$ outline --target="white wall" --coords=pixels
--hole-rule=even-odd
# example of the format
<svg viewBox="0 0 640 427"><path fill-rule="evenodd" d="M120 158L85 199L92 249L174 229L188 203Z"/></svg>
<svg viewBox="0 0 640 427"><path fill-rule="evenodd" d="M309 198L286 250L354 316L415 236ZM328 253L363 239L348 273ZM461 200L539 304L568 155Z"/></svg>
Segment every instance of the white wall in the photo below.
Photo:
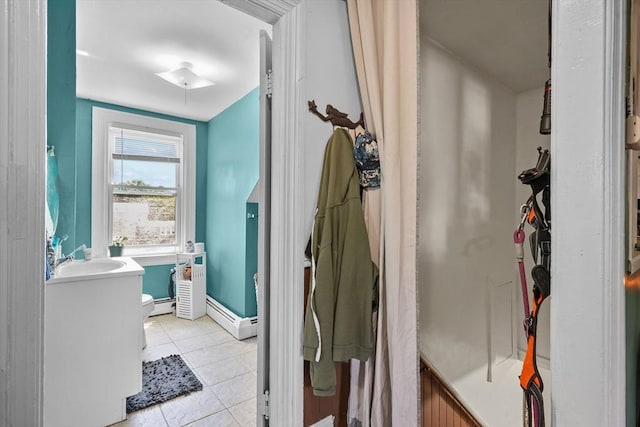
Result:
<svg viewBox="0 0 640 427"><path fill-rule="evenodd" d="M516 180L520 172L536 165L538 146L549 148L549 137L539 135L539 121L542 110L543 87L518 94L468 65L424 36L421 52L422 74L422 133L419 165L419 246L418 250L420 307L420 349L448 383L454 393L483 424L497 427L516 425L521 421L521 391L518 380L522 364L517 358L523 356L526 346L522 325L523 311L512 236L519 219L519 207L530 196L530 188ZM549 300L541 310L538 332L539 368L549 368ZM541 369L545 384L545 410L550 417L551 378L547 369ZM529 250L526 246L526 270L534 265ZM529 291L533 283L529 274ZM527 236L533 230L527 225Z"/></svg>
<svg viewBox="0 0 640 427"><path fill-rule="evenodd" d="M303 318L303 272L304 250L311 230L324 149L327 140L332 132L331 125L322 122L308 111L307 100L314 99L323 112L327 102L355 117L360 113L358 90L352 56L347 18L346 3L342 0L303 0L274 25L274 79L271 193L272 197L270 267L270 346L269 351L270 423L276 425L303 425L303 363L300 350Z"/></svg>
<svg viewBox="0 0 640 427"><path fill-rule="evenodd" d="M486 369L490 356L497 362L512 355L514 338L515 270L512 236L515 225L514 211L516 178L514 172L516 153L516 96L510 89L466 65L424 37L421 46L422 84L421 138L419 168L419 247L418 251L420 307L419 347L450 384L475 370Z"/></svg>
<svg viewBox="0 0 640 427"><path fill-rule="evenodd" d="M547 150L550 146L550 137L539 133L540 116L542 112L544 89L544 85L539 88L517 94L517 122L516 126L517 132L516 143L515 176L524 170L535 166L537 159L537 146ZM549 309L552 298L548 298L543 304L539 313L538 320L537 349L539 366L549 367L550 348L549 339L550 326ZM526 226L525 231L527 238L525 242L525 265L527 273L527 283L531 302L531 291L533 284L530 272L533 265L533 261L528 243L528 237L533 230L531 226ZM528 198L531 194L530 187L517 182L514 210L519 221L519 208ZM517 292L516 317L520 326L523 315L522 298L519 282L517 281ZM517 332L519 353L522 357L526 349L526 341L523 329L519 326Z"/></svg>
<svg viewBox="0 0 640 427"><path fill-rule="evenodd" d="M301 65L300 87L303 98L301 104L302 137L299 143L303 145L304 179L304 228L310 233L317 198L320 175L326 142L332 133L332 124L323 122L308 111L307 100L315 100L319 111L325 115L326 104L330 104L349 115L355 122L362 111L352 50L347 13L346 2L342 0L329 0L317 1L311 0L300 3L303 10L303 31L306 42L304 59Z"/></svg>

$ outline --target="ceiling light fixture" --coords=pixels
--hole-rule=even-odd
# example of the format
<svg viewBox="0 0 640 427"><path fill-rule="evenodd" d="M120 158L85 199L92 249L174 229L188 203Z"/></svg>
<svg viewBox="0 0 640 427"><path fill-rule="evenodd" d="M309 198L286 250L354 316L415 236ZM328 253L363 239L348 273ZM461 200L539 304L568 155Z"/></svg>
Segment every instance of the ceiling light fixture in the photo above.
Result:
<svg viewBox="0 0 640 427"><path fill-rule="evenodd" d="M181 62L180 67L166 72L156 73L156 75L169 82L177 86L186 90L191 89L196 89L214 85L214 83L198 75L192 71L193 65L188 62Z"/></svg>

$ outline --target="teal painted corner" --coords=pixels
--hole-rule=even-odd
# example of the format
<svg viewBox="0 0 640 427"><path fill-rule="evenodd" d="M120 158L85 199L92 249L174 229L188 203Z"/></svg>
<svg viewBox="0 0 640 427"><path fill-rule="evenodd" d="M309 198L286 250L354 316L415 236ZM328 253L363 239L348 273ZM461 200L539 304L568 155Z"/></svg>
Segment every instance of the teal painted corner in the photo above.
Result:
<svg viewBox="0 0 640 427"><path fill-rule="evenodd" d="M60 210L57 235L61 237L67 234L68 238L63 244L63 253L68 253L81 244L91 245L91 106L96 106L188 123L196 124L196 169L196 241L204 241L206 224L206 191L208 127L207 123L99 102L76 98L76 0L57 0L49 2L47 10L47 144L54 146L59 171L58 188L60 203Z"/></svg>
<svg viewBox="0 0 640 427"><path fill-rule="evenodd" d="M204 241L206 228L207 164L208 125L204 122L181 118L112 104L77 98L76 103L76 133L77 137L75 170L77 178L77 196L74 201L76 222L75 234L78 242L90 245L91 239L91 177L92 171L91 167L92 157L92 107L97 107L136 114L196 125L196 241Z"/></svg>
<svg viewBox="0 0 640 427"><path fill-rule="evenodd" d="M250 287L247 281L246 260L247 200L258 178L259 172L259 88L256 88L214 118L209 123L209 141L207 161L208 166L207 185L207 204L206 249L208 254L207 261L207 293L239 316L246 317L255 313L255 292L252 280Z"/></svg>
<svg viewBox="0 0 640 427"><path fill-rule="evenodd" d="M74 205L76 197L76 176L75 172L76 156L75 150L76 104L76 4L76 0L59 0L49 2L47 9L47 144L54 146L59 173L58 180L58 190L60 206L59 219L56 235L60 237L67 235L68 239L62 245L63 254L70 253L76 246Z"/></svg>
<svg viewBox="0 0 640 427"><path fill-rule="evenodd" d="M640 385L638 380L640 360L640 290L634 289L627 289L625 294L626 360L626 427L636 427L638 422L638 388Z"/></svg>
<svg viewBox="0 0 640 427"><path fill-rule="evenodd" d="M196 214L196 241L205 241L209 256L207 292L239 315L244 316L255 312L255 292L252 281L247 281L246 250L246 200L258 177L259 127L259 89L255 89L207 123L194 121L120 106L76 98L76 0L55 0L48 5L47 122L47 144L55 146L59 173L60 216L57 234L70 236L62 247L65 254L81 244L91 245L91 107L97 106L195 124L197 133ZM163 289L168 281L169 266L146 267L144 290L158 299L168 294Z"/></svg>
<svg viewBox="0 0 640 427"><path fill-rule="evenodd" d="M206 225L206 183L207 169L206 158L208 138L208 128L207 123L100 102L78 98L76 102L76 121L77 125L76 134L77 138L75 171L78 178L76 185L78 196L75 201L76 222L75 233L78 242L91 246L91 202L92 120L92 110L93 106L109 109L192 124L196 125L196 241L204 241ZM168 289L170 269L175 265L148 266L144 267L145 273L143 280L143 292L151 295L156 299L167 298L169 294Z"/></svg>
<svg viewBox="0 0 640 427"><path fill-rule="evenodd" d="M246 317L252 317L257 315L257 301L256 288L253 275L257 273L258 267L258 203L247 203L246 206L247 217L246 222L245 278L245 282L246 292L245 297Z"/></svg>
<svg viewBox="0 0 640 427"><path fill-rule="evenodd" d="M169 289L170 271L176 265L172 264L167 265L149 266L144 267L145 272L143 278L143 293L151 295L155 300L169 297Z"/></svg>

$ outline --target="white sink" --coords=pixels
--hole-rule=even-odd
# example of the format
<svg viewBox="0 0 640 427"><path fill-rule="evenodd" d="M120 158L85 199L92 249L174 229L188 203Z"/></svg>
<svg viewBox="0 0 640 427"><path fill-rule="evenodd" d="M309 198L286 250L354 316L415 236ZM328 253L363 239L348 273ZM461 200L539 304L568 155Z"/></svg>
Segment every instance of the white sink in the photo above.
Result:
<svg viewBox="0 0 640 427"><path fill-rule="evenodd" d="M44 373L44 427L95 427L111 425L126 418L126 397L136 394L142 389L142 327L142 286L143 268L129 257L93 259L89 261L77 260L60 265L56 275L46 282L45 290Z"/></svg>
<svg viewBox="0 0 640 427"><path fill-rule="evenodd" d="M80 276L84 276L108 272L122 268L127 264L124 261L107 258L95 259L88 261L79 261L69 262L60 266L57 270L55 276L57 277Z"/></svg>
<svg viewBox="0 0 640 427"><path fill-rule="evenodd" d="M84 281L88 280L111 277L120 277L124 275L139 274L143 273L143 268L129 257L117 257L115 258L97 258L89 261L77 260L65 263L59 266L54 273L53 277L47 281L47 285L53 285L64 282Z"/></svg>

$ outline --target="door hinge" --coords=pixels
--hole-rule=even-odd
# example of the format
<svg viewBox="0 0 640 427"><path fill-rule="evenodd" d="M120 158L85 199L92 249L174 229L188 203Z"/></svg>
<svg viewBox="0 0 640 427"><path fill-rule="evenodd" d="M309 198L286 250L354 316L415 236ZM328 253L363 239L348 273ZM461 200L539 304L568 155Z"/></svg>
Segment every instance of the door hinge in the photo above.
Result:
<svg viewBox="0 0 640 427"><path fill-rule="evenodd" d="M271 69L269 69L268 71L267 69L266 80L267 78L266 96L267 98L271 99L273 94L273 74Z"/></svg>
<svg viewBox="0 0 640 427"><path fill-rule="evenodd" d="M261 398L262 403L261 406L261 410L260 415L261 415L266 419L268 420L270 416L269 397L269 390L265 390L262 395Z"/></svg>

